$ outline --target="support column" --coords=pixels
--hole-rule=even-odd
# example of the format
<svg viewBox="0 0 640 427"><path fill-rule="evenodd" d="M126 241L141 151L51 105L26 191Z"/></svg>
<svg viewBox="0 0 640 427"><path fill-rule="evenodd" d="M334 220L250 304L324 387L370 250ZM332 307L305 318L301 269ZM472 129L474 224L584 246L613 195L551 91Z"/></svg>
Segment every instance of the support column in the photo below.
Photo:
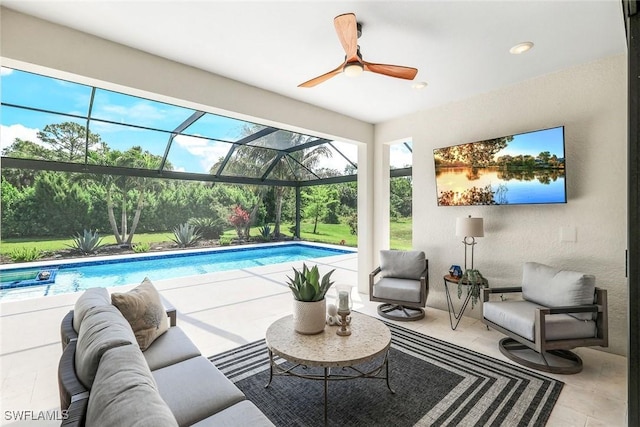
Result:
<svg viewBox="0 0 640 427"><path fill-rule="evenodd" d="M628 217L628 256L627 260L628 272L628 339L628 417L627 426L640 426L640 15L637 0L623 1L623 6L626 17L628 45Z"/></svg>

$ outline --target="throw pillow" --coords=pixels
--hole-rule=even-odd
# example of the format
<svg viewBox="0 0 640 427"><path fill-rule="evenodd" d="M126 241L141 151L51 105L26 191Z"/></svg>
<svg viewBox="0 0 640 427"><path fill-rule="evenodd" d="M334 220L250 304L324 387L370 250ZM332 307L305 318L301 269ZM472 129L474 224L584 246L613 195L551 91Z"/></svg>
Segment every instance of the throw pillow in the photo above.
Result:
<svg viewBox="0 0 640 427"><path fill-rule="evenodd" d="M158 292L148 278L145 278L141 284L127 293L112 293L111 297L113 305L117 307L131 326L141 350L146 350L153 341L168 330L168 325L166 313Z"/></svg>

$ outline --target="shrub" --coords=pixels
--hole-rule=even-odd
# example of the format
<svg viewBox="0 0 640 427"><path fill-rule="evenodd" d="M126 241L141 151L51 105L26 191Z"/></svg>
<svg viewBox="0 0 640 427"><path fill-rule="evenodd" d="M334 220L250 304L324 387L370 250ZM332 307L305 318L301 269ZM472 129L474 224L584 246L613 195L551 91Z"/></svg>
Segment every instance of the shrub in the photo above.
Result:
<svg viewBox="0 0 640 427"><path fill-rule="evenodd" d="M237 205L232 208L232 213L229 218L229 223L235 227L239 239L241 239L244 237L244 231L250 222L250 217L249 213L240 206Z"/></svg>
<svg viewBox="0 0 640 427"><path fill-rule="evenodd" d="M271 232L271 228L268 224L261 227L259 228L260 238L262 241L266 241L270 240Z"/></svg>
<svg viewBox="0 0 640 427"><path fill-rule="evenodd" d="M201 238L201 236L194 226L187 223L182 224L174 228L174 236L171 240L178 244L178 247L182 248L192 246Z"/></svg>
<svg viewBox="0 0 640 427"><path fill-rule="evenodd" d="M188 222L195 227L200 234L204 239L218 239L222 235L224 231L225 225L221 219L217 218L191 218Z"/></svg>
<svg viewBox="0 0 640 427"><path fill-rule="evenodd" d="M357 213L353 213L348 219L347 222L350 229L350 233L353 235L357 235L357 228L358 220Z"/></svg>
<svg viewBox="0 0 640 427"><path fill-rule="evenodd" d="M232 240L230 237L226 236L221 236L219 239L219 244L222 246L228 246L231 244Z"/></svg>
<svg viewBox="0 0 640 427"><path fill-rule="evenodd" d="M42 257L43 252L35 247L23 247L11 251L8 255L11 260L15 262L29 262L34 261Z"/></svg>
<svg viewBox="0 0 640 427"><path fill-rule="evenodd" d="M149 252L149 251L151 248L150 244L147 242L143 242L145 243L139 243L134 245L133 248L132 248L135 253L144 253Z"/></svg>
<svg viewBox="0 0 640 427"><path fill-rule="evenodd" d="M66 245L86 255L96 252L102 245L102 238L98 234L97 229L94 233L93 231L84 229L83 234L77 233L73 238L73 245Z"/></svg>

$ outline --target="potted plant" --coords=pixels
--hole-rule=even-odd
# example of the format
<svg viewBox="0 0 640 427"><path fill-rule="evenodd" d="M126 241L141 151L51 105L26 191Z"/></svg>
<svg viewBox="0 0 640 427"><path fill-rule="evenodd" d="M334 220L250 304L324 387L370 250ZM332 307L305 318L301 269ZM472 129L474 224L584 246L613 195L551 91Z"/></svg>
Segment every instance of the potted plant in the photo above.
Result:
<svg viewBox="0 0 640 427"><path fill-rule="evenodd" d="M321 278L317 265L310 269L303 263L302 271L297 270L294 266L294 278L288 277L288 285L292 292L294 297L293 308L293 324L296 331L302 334L314 334L322 332L324 330L326 318L326 303L325 294L333 283L330 279L331 274L336 270L332 270Z"/></svg>
<svg viewBox="0 0 640 427"><path fill-rule="evenodd" d="M467 269L462 275L458 282L458 298L460 298L462 293L462 285L467 285L467 293L471 293L472 310L479 300L480 296L480 288L488 286L488 282L477 269Z"/></svg>

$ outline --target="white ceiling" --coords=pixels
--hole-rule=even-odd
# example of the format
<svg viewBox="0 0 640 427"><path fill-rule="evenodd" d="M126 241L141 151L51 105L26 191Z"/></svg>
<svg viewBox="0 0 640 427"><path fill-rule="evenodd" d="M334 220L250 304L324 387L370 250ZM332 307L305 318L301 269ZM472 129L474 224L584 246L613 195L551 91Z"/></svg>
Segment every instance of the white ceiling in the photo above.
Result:
<svg viewBox="0 0 640 427"><path fill-rule="evenodd" d="M626 52L625 34L620 0L592 1L342 1L154 1L45 1L3 0L2 4L9 8L205 70L371 123L378 123L416 111L462 99L575 65ZM297 84L336 68L344 60L344 53L335 33L333 17L352 11L364 28L359 42L364 59L370 62L410 66L420 69L415 80L429 84L424 90L412 89L412 82L369 73L356 78L339 75L313 88L298 88ZM509 55L509 47L524 41L533 41L536 47L524 55Z"/></svg>

